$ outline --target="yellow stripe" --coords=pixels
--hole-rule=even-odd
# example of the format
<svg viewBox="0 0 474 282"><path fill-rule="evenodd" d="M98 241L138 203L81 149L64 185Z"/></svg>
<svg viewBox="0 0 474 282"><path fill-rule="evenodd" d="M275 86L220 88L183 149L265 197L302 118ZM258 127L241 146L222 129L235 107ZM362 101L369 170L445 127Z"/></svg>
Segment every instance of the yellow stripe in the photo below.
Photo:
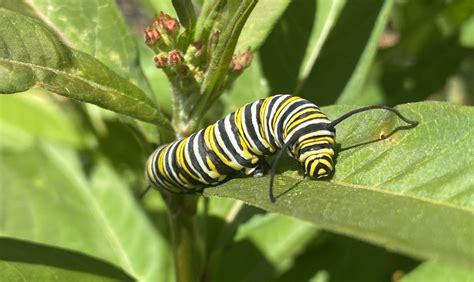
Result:
<svg viewBox="0 0 474 282"><path fill-rule="evenodd" d="M325 115L321 113L313 113L315 114L311 114L303 118L300 118L295 121L291 123L290 122L288 128L287 126L287 131L289 132L302 123L307 121L310 120L320 118L326 118L326 115Z"/></svg>
<svg viewBox="0 0 474 282"><path fill-rule="evenodd" d="M208 136L212 151L216 154L223 163L232 168L233 168L236 166L229 160L219 151L215 141L216 141L215 134L214 136L215 125L211 125L205 130L209 129L209 133L206 135ZM235 168L236 170L239 168ZM220 141L218 140L217 140L218 142Z"/></svg>
<svg viewBox="0 0 474 282"><path fill-rule="evenodd" d="M260 119L262 123L260 127L260 131L262 139L260 141L263 145L263 146L271 151L273 149L267 141L268 139L267 137L264 129L266 125L266 122L265 115L264 115L267 105L271 99L271 97L269 97L265 99L262 104L259 115L260 115Z"/></svg>
<svg viewBox="0 0 474 282"><path fill-rule="evenodd" d="M152 154L148 160L147 161L147 169L148 177L151 178L152 182L157 183L158 185L158 181L155 178L154 174L153 173L152 166L155 165L151 162L153 154Z"/></svg>
<svg viewBox="0 0 474 282"><path fill-rule="evenodd" d="M272 125L274 129L276 125L276 122L282 110L286 108L288 104L296 100L301 99L298 97L291 97L291 98L287 100L282 104L279 107L275 113L275 114L272 119Z"/></svg>
<svg viewBox="0 0 474 282"><path fill-rule="evenodd" d="M332 171L333 167L331 163L329 161L325 159L320 159L320 162L324 164Z"/></svg>
<svg viewBox="0 0 474 282"><path fill-rule="evenodd" d="M288 126L288 125L291 126L295 121L297 119L303 114L310 112L320 113L322 114L318 109L314 107L310 107L302 110L301 111L296 113L288 120L287 125L285 129L284 134L287 135L289 131ZM326 116L323 113L324 117Z"/></svg>
<svg viewBox="0 0 474 282"><path fill-rule="evenodd" d="M209 176L214 179L218 179L219 181L224 179L225 177L225 176L220 174L217 170L216 166L212 162L209 157L206 157L206 162L208 165L210 169L210 174Z"/></svg>
<svg viewBox="0 0 474 282"><path fill-rule="evenodd" d="M165 153L169 147L169 145L166 146L166 147L162 149L158 157L158 169L161 175L165 177L165 178L169 178L170 177L166 174L164 166L164 161L163 161L165 154Z"/></svg>
<svg viewBox="0 0 474 282"><path fill-rule="evenodd" d="M313 175L316 173L314 173L317 165L318 165L319 162L317 161L318 160L314 161L310 168L310 173L308 174Z"/></svg>
<svg viewBox="0 0 474 282"><path fill-rule="evenodd" d="M180 163L185 172L194 179L198 181L200 181L200 179L193 173L191 171L187 166L188 161L184 154L185 146L187 143L189 138L184 138L186 139L181 140L179 145L178 146L177 150L179 163ZM189 182L187 181L185 182L189 184Z"/></svg>
<svg viewBox="0 0 474 282"><path fill-rule="evenodd" d="M243 108L239 108L235 113L234 118L234 122L238 128L240 143L242 147L243 151L242 153L244 158L248 160L251 160L252 163L254 163L254 157L252 153L249 151L251 151L255 153L252 149L252 147L246 138L244 130L243 131L242 116Z"/></svg>

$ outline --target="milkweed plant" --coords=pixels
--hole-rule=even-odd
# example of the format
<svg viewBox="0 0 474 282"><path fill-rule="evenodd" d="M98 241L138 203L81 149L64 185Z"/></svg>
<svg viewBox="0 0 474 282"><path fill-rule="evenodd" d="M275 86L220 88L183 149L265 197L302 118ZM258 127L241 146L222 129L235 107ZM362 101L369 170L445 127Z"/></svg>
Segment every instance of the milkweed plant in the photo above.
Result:
<svg viewBox="0 0 474 282"><path fill-rule="evenodd" d="M176 0L168 1L56 0L0 1L0 274L3 281L106 281L472 281L474 265L474 112L471 105L474 100L474 20L471 0L400 1L390 0L343 1L339 0L291 1L277 0ZM286 119L291 128L304 127L304 139L286 139L288 131L267 135ZM233 123L212 124L233 112ZM192 193L173 193L173 180L184 185L175 189ZM207 127L200 142L193 133ZM252 169L245 171L240 162L252 162ZM203 189L190 185L198 182L210 184ZM246 138L231 138L240 134Z"/></svg>

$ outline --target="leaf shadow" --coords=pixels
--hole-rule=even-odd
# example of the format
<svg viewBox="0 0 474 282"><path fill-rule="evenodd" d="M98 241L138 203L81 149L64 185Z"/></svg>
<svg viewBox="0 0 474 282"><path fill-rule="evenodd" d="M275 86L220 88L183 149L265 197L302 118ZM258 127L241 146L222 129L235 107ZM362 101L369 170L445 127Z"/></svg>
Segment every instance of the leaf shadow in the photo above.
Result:
<svg viewBox="0 0 474 282"><path fill-rule="evenodd" d="M355 144L345 147L340 147L340 144L337 144L339 147L336 151L336 161L337 159L337 153L341 153L340 152L349 150L374 143L380 142L388 139L392 136L399 131L403 130L407 130L415 127L418 125L405 125L403 126L399 126L392 130L392 131L385 135L381 135L380 138L367 141L361 143Z"/></svg>
<svg viewBox="0 0 474 282"><path fill-rule="evenodd" d="M103 260L74 251L64 249L49 245L5 237L0 237L0 260L5 261L18 262L36 265L45 265L78 272L94 274L105 278L123 281L135 281L134 278L121 269Z"/></svg>

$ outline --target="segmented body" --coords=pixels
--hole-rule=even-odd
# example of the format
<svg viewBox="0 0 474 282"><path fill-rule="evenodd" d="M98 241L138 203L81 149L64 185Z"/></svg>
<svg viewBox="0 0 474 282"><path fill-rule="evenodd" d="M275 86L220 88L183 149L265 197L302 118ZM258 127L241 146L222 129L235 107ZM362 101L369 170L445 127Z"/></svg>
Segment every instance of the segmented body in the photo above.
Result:
<svg viewBox="0 0 474 282"><path fill-rule="evenodd" d="M334 168L333 160L335 140L335 129L326 127L330 122L325 114L320 111L319 107L304 99L295 96L285 95L275 95L246 105L213 124L183 139L159 147L149 158L147 164L147 175L152 185L177 193L184 193L197 192L208 186L219 184L237 171L241 171L248 175L259 176L263 174L268 167L263 157L273 154L287 143L290 155L299 161L308 176L316 178L321 178L330 175Z"/></svg>

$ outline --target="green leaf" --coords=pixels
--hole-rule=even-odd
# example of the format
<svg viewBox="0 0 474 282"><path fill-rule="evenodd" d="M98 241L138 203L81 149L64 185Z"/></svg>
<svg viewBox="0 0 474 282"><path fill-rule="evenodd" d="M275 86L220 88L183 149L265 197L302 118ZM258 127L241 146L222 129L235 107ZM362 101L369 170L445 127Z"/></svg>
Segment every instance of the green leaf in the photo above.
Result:
<svg viewBox="0 0 474 282"><path fill-rule="evenodd" d="M464 269L451 266L443 265L438 263L432 262L426 262L420 266L406 276L403 277L401 281L404 282L423 282L427 281L438 282L451 282L466 281L466 282L474 280L474 272L472 268L468 271Z"/></svg>
<svg viewBox="0 0 474 282"><path fill-rule="evenodd" d="M252 51L258 49L270 32L291 1L287 0L259 0L255 6L243 28L237 43L236 50L238 52L246 51L249 47Z"/></svg>
<svg viewBox="0 0 474 282"><path fill-rule="evenodd" d="M196 106L197 110L193 111L194 117L199 117L204 112L211 97L218 89L228 71L230 62L241 31L247 19L257 2L256 0L247 0L243 1L234 1L229 4L229 15L224 29L220 35L218 43L210 61L201 89L203 97Z"/></svg>
<svg viewBox="0 0 474 282"><path fill-rule="evenodd" d="M312 244L305 248L304 252L298 256L291 269L282 274L276 281L280 282L303 281L338 281L343 282L348 281L355 282L378 281L398 281L395 275L406 273L415 267L418 263L405 257L392 253L381 247L377 247L361 241L325 232L320 232L319 236Z"/></svg>
<svg viewBox="0 0 474 282"><path fill-rule="evenodd" d="M400 111L421 123L415 128L404 130L397 128L405 125L392 114L379 111L373 111L346 121L338 126L338 143L347 149L338 153L335 176L329 181L304 180L296 171L289 171L277 176L275 180L277 201L274 205L268 199L268 178L249 178L232 180L223 185L206 189L203 195L234 198L266 210L296 217L314 223L323 228L385 246L389 249L421 258L438 260L469 267L474 265L474 248L471 243L474 230L474 154L472 144L474 112L472 108L440 103L420 103L400 106ZM349 107L336 106L325 109L332 119L348 111ZM390 137L379 141L382 134Z"/></svg>
<svg viewBox="0 0 474 282"><path fill-rule="evenodd" d="M143 5L154 13L157 14L162 11L167 14L172 15L170 16L177 17L176 12L173 6L172 1L152 0L139 0Z"/></svg>
<svg viewBox="0 0 474 282"><path fill-rule="evenodd" d="M196 23L196 15L195 13L193 4L191 0L172 0L173 6L174 7L177 14L180 22L183 27L188 30L193 30Z"/></svg>
<svg viewBox="0 0 474 282"><path fill-rule="evenodd" d="M341 9L346 2L342 0L313 0L311 1L292 1L279 21L274 26L273 31L265 42L261 49L261 54L264 70L272 88L272 93L295 93L301 87L303 82L308 76L327 38L339 15Z"/></svg>
<svg viewBox="0 0 474 282"><path fill-rule="evenodd" d="M59 35L62 41L70 47L93 56L121 76L130 80L141 88L149 90L138 62L138 49L133 36L114 0L103 0L99 1L91 0L78 1L70 0L33 0L27 1L23 0L17 1L13 4L0 4L28 16L33 16L43 21Z"/></svg>
<svg viewBox="0 0 474 282"><path fill-rule="evenodd" d="M292 218L274 214L267 214L265 215L256 215L251 220L240 226L235 238L235 242L226 248L220 261L217 268L216 281L268 281L289 268L292 264L294 259L306 246L314 237L317 233L316 227L310 224ZM247 257L243 262L242 257Z"/></svg>
<svg viewBox="0 0 474 282"><path fill-rule="evenodd" d="M39 142L35 146L19 151L1 150L0 155L0 171L2 171L0 201L2 205L0 212L0 235L49 245L76 251L101 259L118 266L138 280L173 281L173 273L170 269L172 264L168 244L160 233L156 232L139 207L120 175L116 173L106 164L97 164L90 172L91 181L86 180L77 156L71 151Z"/></svg>
<svg viewBox="0 0 474 282"><path fill-rule="evenodd" d="M364 0L362 1L347 1L340 13L310 72L300 88L298 94L306 98L317 100L319 104L324 105L335 103L350 104L357 103L360 90L374 58L378 43L389 17L393 4L393 0L380 1L376 0Z"/></svg>
<svg viewBox="0 0 474 282"><path fill-rule="evenodd" d="M37 21L5 9L0 9L0 93L12 93L25 91L33 87L41 87L55 93L81 101L91 103L107 109L170 129L169 123L142 91L135 86L113 72L94 58L84 53L70 49L63 45L54 34Z"/></svg>
<svg viewBox="0 0 474 282"><path fill-rule="evenodd" d="M2 273L2 279L6 281L109 281L113 280L128 281L134 281L134 278L130 276L118 268L106 262L80 253L54 247L31 242L0 237L0 273Z"/></svg>
<svg viewBox="0 0 474 282"><path fill-rule="evenodd" d="M37 138L77 148L83 147L85 142L83 134L76 129L74 117L77 118L73 113L67 112L56 103L51 103L52 97L43 91L33 91L20 95L14 95L4 96L0 98L0 136L6 136L0 140L0 147L19 148L32 145ZM68 105L63 105L65 109Z"/></svg>
<svg viewBox="0 0 474 282"><path fill-rule="evenodd" d="M463 25L461 29L460 40L461 45L465 47L472 48L474 48L474 15L472 15Z"/></svg>
<svg viewBox="0 0 474 282"><path fill-rule="evenodd" d="M447 80L458 73L464 63L469 62L472 51L461 46L459 41L459 29L462 23L469 18L472 5L472 1L468 0L449 1L437 0L428 2L416 1L408 1L402 5L396 5L397 9L394 9L394 19L395 27L401 35L398 43L392 48L380 53L379 63L381 64L380 81L386 103L395 104L424 100L435 94L445 91Z"/></svg>

